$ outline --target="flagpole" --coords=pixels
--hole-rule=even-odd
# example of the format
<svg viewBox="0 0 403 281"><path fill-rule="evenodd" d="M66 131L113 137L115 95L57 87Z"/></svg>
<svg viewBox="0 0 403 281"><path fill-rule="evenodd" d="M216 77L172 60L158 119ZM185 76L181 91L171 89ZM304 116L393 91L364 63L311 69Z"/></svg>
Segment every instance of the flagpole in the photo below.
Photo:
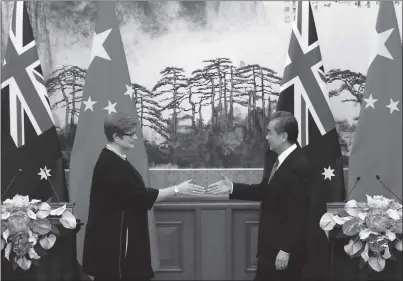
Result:
<svg viewBox="0 0 403 281"><path fill-rule="evenodd" d="M50 180L49 176L48 179L48 180L56 196L59 203L60 203L60 200L58 196L52 183Z"/></svg>

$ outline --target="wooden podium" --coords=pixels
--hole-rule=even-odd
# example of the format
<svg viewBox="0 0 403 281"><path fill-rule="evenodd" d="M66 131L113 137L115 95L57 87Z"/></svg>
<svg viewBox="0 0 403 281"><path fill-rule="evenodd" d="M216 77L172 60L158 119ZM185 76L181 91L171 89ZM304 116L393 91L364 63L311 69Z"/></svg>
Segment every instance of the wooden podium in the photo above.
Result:
<svg viewBox="0 0 403 281"><path fill-rule="evenodd" d="M387 260L385 268L382 272L371 271L360 269L360 258L350 258L344 250L344 246L348 244L349 238L345 237L341 238L334 235L330 231L329 235L330 239L331 255L330 260L331 266L330 275L333 280L402 280L402 252L395 250L393 251L396 258L396 260ZM345 203L341 202L342 203L328 203L327 206L328 212L337 214L339 210L344 210Z"/></svg>
<svg viewBox="0 0 403 281"><path fill-rule="evenodd" d="M11 262L4 257L4 253L2 253L1 270L1 280L81 280L81 273L80 266L77 261L76 239L76 235L83 224L77 220L77 225L76 229L67 229L63 227L59 221L59 217L54 218L48 218L51 223L56 225L60 233L57 237L55 244L51 249L46 251L48 255L42 255L39 261L39 267L32 264L29 270L25 271L18 267L16 270L13 270ZM51 204L52 208L64 205L64 203L58 203L56 204ZM67 209L72 209L73 204L67 204Z"/></svg>

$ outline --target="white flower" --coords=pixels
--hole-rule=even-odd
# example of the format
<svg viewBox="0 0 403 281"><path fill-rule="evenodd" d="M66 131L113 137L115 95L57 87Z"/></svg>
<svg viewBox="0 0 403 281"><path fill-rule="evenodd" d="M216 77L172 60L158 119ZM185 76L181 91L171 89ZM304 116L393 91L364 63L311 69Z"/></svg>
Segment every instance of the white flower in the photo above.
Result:
<svg viewBox="0 0 403 281"><path fill-rule="evenodd" d="M398 211L392 209L388 209L386 212L389 216L391 218L396 221L400 219L400 216Z"/></svg>
<svg viewBox="0 0 403 281"><path fill-rule="evenodd" d="M371 208L376 209L387 209L390 205L390 203L394 200L389 199L379 195L371 197L372 196L366 195L367 197L368 206Z"/></svg>
<svg viewBox="0 0 403 281"><path fill-rule="evenodd" d="M365 246L364 250L361 254L361 256L366 263L369 259L369 254L368 256L369 248L368 243L366 243Z"/></svg>
<svg viewBox="0 0 403 281"><path fill-rule="evenodd" d="M337 215L334 215L332 219L339 225L343 225L346 221L352 218L353 217L341 217Z"/></svg>
<svg viewBox="0 0 403 281"><path fill-rule="evenodd" d="M334 216L332 213L326 213L321 217L319 225L322 229L326 231L329 231L333 229L336 224L336 222L337 221L333 220Z"/></svg>
<svg viewBox="0 0 403 281"><path fill-rule="evenodd" d="M1 219L4 220L8 219L10 216L10 212L5 212L1 214Z"/></svg>
<svg viewBox="0 0 403 281"><path fill-rule="evenodd" d="M391 256L390 251L388 245L385 249L385 251L383 255L382 256L385 260L391 258Z"/></svg>
<svg viewBox="0 0 403 281"><path fill-rule="evenodd" d="M32 261L28 259L24 256L23 257L19 257L16 261L16 262L19 266L21 268L24 270L28 270L30 268Z"/></svg>
<svg viewBox="0 0 403 281"><path fill-rule="evenodd" d="M370 231L370 230L366 228L362 230L361 230L359 234L360 239L363 240L367 239L370 235L370 234L375 232Z"/></svg>
<svg viewBox="0 0 403 281"><path fill-rule="evenodd" d="M364 221L367 216L367 213L361 212L358 213L358 218L362 221Z"/></svg>
<svg viewBox="0 0 403 281"><path fill-rule="evenodd" d="M384 270L386 261L380 256L376 257L370 257L368 262L372 269L376 271L376 272L380 272Z"/></svg>
<svg viewBox="0 0 403 281"><path fill-rule="evenodd" d="M345 252L350 256L354 255L363 248L363 244L360 240L356 241L355 241L351 239L349 242L349 244L345 245L344 248Z"/></svg>
<svg viewBox="0 0 403 281"><path fill-rule="evenodd" d="M76 227L76 223L77 223L75 218L73 214L69 211L65 211L62 216L59 220L64 227L68 229L75 229Z"/></svg>
<svg viewBox="0 0 403 281"><path fill-rule="evenodd" d="M55 216L61 216L64 212L66 209L66 204L63 205L63 206L56 209L54 209L50 211L50 215Z"/></svg>
<svg viewBox="0 0 403 281"><path fill-rule="evenodd" d="M345 210L350 216L357 217L359 212L357 209L357 202L354 200L349 200L345 205Z"/></svg>
<svg viewBox="0 0 403 281"><path fill-rule="evenodd" d="M46 237L46 236L40 240L39 241L40 245L46 250L48 250L52 248L55 243L56 240L56 236L54 234L50 234L50 235Z"/></svg>
<svg viewBox="0 0 403 281"><path fill-rule="evenodd" d="M389 230L386 230L385 236L386 235L388 239L388 240L393 241L396 239L396 234L393 232Z"/></svg>
<svg viewBox="0 0 403 281"><path fill-rule="evenodd" d="M46 218L50 213L51 212L51 208L49 204L45 202L43 202L38 206L38 210L36 214L36 217L40 219Z"/></svg>
<svg viewBox="0 0 403 281"><path fill-rule="evenodd" d="M33 259L38 259L41 257L35 252L34 248L30 248L29 253L28 253L30 258Z"/></svg>
<svg viewBox="0 0 403 281"><path fill-rule="evenodd" d="M10 203L14 206L19 208L26 207L28 206L30 202L29 201L29 196L27 196L15 195L11 201Z"/></svg>

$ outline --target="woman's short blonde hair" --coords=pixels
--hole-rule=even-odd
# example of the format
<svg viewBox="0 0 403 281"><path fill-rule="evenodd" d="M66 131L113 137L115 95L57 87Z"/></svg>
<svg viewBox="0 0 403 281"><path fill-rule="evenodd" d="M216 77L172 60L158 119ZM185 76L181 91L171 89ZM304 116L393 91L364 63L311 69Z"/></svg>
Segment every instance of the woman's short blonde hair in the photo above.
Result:
<svg viewBox="0 0 403 281"><path fill-rule="evenodd" d="M111 113L105 118L104 127L104 132L106 137L109 142L113 142L113 134L116 134L115 133L120 137L121 137L126 133L131 132L136 129L137 123L134 117L122 114L123 113Z"/></svg>

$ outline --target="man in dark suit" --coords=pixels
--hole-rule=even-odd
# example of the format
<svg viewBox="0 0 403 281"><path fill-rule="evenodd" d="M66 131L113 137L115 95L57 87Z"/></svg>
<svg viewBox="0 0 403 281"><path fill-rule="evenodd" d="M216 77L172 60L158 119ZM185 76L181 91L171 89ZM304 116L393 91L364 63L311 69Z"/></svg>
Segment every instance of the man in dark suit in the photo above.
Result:
<svg viewBox="0 0 403 281"><path fill-rule="evenodd" d="M279 111L272 115L268 127L268 134L266 138L269 144L269 150L266 156L263 178L260 184L252 184L232 183L229 179L225 178L209 186L207 193L214 194L229 194L229 199L234 199L254 201L261 201L257 254L258 262L255 280L290 280L300 279L303 265L304 257L305 224L307 220L309 184L311 176L310 167L308 161L297 142L298 134L298 122L291 113Z"/></svg>

